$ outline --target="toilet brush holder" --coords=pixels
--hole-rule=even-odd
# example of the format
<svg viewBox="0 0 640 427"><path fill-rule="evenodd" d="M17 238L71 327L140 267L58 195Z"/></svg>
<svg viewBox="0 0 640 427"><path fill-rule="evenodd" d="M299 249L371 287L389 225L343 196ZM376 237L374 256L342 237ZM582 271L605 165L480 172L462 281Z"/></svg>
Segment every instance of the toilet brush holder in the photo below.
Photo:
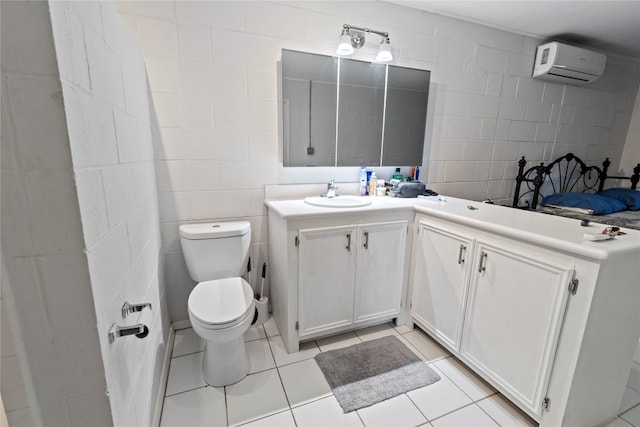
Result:
<svg viewBox="0 0 640 427"><path fill-rule="evenodd" d="M260 299L256 299L255 304L256 309L257 313L257 317L255 322L253 326L261 325L267 321L269 317L268 306L268 297L261 297Z"/></svg>

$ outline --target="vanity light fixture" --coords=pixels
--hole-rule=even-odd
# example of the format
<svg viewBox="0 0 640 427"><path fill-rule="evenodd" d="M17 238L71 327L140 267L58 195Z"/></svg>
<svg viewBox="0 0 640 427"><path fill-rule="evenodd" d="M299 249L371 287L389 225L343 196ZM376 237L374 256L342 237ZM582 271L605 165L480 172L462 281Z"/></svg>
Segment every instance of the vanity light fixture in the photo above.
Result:
<svg viewBox="0 0 640 427"><path fill-rule="evenodd" d="M376 61L381 62L389 62L393 60L388 33L361 27L352 26L344 23L337 50L337 55L342 56L351 55L355 49L361 48L365 42L365 35L373 33L382 37L378 53L376 57Z"/></svg>

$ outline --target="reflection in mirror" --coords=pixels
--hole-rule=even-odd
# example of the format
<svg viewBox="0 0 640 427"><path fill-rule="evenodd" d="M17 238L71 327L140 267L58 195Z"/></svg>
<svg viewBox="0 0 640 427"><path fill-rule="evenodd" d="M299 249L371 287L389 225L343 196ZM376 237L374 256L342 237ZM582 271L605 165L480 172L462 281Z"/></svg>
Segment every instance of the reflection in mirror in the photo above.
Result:
<svg viewBox="0 0 640 427"><path fill-rule="evenodd" d="M386 65L352 60L341 60L339 82L337 153L337 166L375 166L380 165L383 123L385 89Z"/></svg>
<svg viewBox="0 0 640 427"><path fill-rule="evenodd" d="M283 166L413 166L422 164L430 73L426 71L293 51L282 49L282 86Z"/></svg>
<svg viewBox="0 0 640 427"><path fill-rule="evenodd" d="M283 140L284 156L283 161L285 166L336 166L336 148L337 68L337 58L327 56L282 50L282 61Z"/></svg>
<svg viewBox="0 0 640 427"><path fill-rule="evenodd" d="M416 165L421 164L422 160L427 112L428 94L430 75L429 71L393 66L389 66L388 71L387 95L386 103L384 133L384 147L382 159L382 166L391 166Z"/></svg>

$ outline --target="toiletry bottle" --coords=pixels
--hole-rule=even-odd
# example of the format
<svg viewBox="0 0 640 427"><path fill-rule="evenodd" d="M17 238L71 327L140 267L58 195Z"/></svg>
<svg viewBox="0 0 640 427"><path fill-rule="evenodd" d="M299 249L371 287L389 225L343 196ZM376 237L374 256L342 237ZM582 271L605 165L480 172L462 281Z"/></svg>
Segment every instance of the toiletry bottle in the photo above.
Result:
<svg viewBox="0 0 640 427"><path fill-rule="evenodd" d="M395 172L392 176L392 179L397 180L400 182L403 180L403 176L401 173L400 168L396 168Z"/></svg>
<svg viewBox="0 0 640 427"><path fill-rule="evenodd" d="M386 192L385 181L386 180L380 179L377 180L376 196L386 196L387 190Z"/></svg>
<svg viewBox="0 0 640 427"><path fill-rule="evenodd" d="M359 195L364 197L367 193L367 172L365 167L361 167L359 174Z"/></svg>
<svg viewBox="0 0 640 427"><path fill-rule="evenodd" d="M414 180L418 181L419 179L419 172L420 174L419 168L417 165L415 168L414 176Z"/></svg>
<svg viewBox="0 0 640 427"><path fill-rule="evenodd" d="M374 171L371 175L369 182L369 195L371 196L375 196L376 194L377 182L377 178L375 174L375 172Z"/></svg>

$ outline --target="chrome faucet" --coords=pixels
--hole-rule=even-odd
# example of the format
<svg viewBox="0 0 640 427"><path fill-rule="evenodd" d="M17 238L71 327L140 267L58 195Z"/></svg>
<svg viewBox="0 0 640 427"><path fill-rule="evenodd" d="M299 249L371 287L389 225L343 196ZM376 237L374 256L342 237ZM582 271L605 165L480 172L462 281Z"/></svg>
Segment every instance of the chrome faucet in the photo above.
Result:
<svg viewBox="0 0 640 427"><path fill-rule="evenodd" d="M321 198L322 197L332 198L337 196L336 191L339 187L335 185L335 180L333 179L328 182L327 187L327 192L321 194Z"/></svg>

